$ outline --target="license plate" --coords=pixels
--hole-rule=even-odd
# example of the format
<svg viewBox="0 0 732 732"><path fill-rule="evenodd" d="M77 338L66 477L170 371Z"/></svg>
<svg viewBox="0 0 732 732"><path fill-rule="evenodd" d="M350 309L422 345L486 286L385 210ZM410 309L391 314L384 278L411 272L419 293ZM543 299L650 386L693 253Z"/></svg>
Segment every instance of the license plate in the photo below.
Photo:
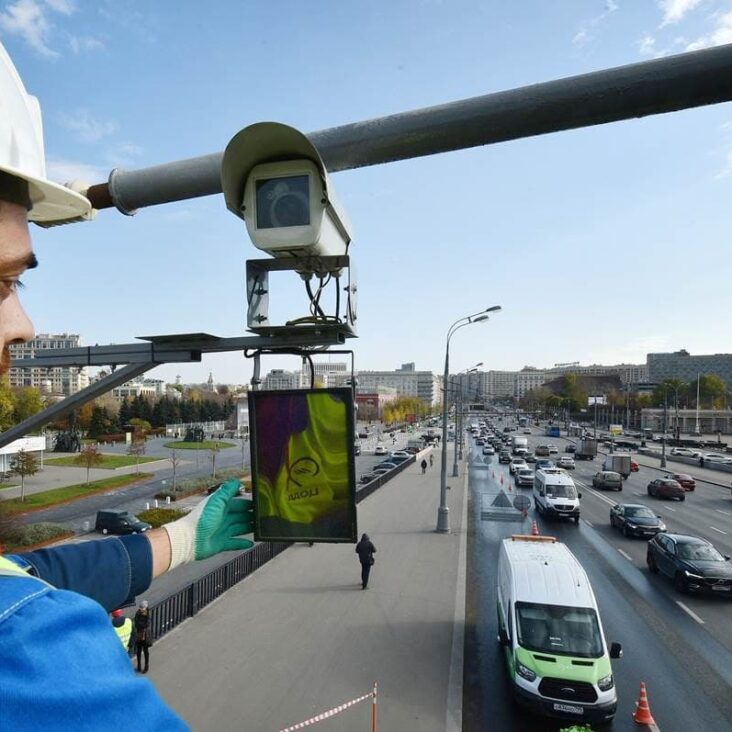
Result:
<svg viewBox="0 0 732 732"><path fill-rule="evenodd" d="M583 708L584 707L557 703L553 703L553 709L556 711L575 714L583 714Z"/></svg>
<svg viewBox="0 0 732 732"><path fill-rule="evenodd" d="M712 586L712 590L717 591L729 592L731 588L728 586Z"/></svg>

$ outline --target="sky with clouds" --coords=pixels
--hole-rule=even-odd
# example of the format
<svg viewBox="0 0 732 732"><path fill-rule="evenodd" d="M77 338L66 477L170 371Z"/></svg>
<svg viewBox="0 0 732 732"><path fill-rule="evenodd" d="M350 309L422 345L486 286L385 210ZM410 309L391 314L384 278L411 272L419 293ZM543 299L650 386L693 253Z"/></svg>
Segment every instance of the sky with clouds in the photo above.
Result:
<svg viewBox="0 0 732 732"><path fill-rule="evenodd" d="M566 362L644 362L646 352L685 348L694 353L732 352L727 320L732 306L730 238L732 179L732 106L725 104L334 174L333 182L354 226L353 249L359 286L356 367L363 369L394 368L407 361L440 372L447 328L456 319L497 303L504 309L487 322L462 329L452 340L451 363L457 371L482 361L485 368L512 369ZM520 3L479 0L380 0L368 3L221 0L217 2L146 3L141 0L0 0L0 39L43 108L49 176L102 183L114 167L134 169L219 151L239 129L257 121L278 120L307 132L535 83L732 42L732 0L525 0ZM246 334L245 260L262 256L250 243L243 223L226 210L222 195L146 209L131 217L104 210L90 223L32 232L41 266L26 276L24 298L38 332L79 332L86 344L124 343L146 334L205 332L226 337ZM217 382L246 383L252 366L240 353L206 357L201 364L161 366L151 376L200 382L212 371ZM305 315L308 309L299 283L273 279L273 317ZM300 368L299 358L265 357L262 368Z"/></svg>

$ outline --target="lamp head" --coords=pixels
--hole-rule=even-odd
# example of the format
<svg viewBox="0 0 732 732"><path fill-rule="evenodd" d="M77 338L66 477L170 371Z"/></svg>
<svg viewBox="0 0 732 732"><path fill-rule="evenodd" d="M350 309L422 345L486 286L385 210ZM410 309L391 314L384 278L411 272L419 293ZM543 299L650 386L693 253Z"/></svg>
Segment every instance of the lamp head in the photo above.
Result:
<svg viewBox="0 0 732 732"><path fill-rule="evenodd" d="M486 309L484 312L487 313L498 312L502 310L502 308L500 305L496 305Z"/></svg>

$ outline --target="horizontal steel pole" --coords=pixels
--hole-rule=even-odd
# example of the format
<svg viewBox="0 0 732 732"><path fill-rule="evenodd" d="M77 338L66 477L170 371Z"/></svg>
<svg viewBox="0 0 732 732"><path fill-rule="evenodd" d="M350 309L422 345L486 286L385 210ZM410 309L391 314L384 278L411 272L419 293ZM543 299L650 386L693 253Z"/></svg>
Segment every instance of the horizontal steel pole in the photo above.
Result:
<svg viewBox="0 0 732 732"><path fill-rule="evenodd" d="M150 362L157 364L179 362L201 361L201 354L237 351L243 351L247 349L269 351L344 345L340 335L303 335L271 337L263 336L249 336L226 338L212 338L197 340L175 340L175 336L161 337L161 342L95 346L44 351L37 351L34 358L13 359L11 368L49 368L67 366L100 366Z"/></svg>
<svg viewBox="0 0 732 732"><path fill-rule="evenodd" d="M308 135L321 154L329 171L335 172L566 130L675 111L732 100L732 44L575 76L313 132ZM113 170L108 182L92 186L87 193L96 209L115 207L128 214L143 207L221 193L220 168L222 152L133 171Z"/></svg>
<svg viewBox="0 0 732 732"><path fill-rule="evenodd" d="M133 364L120 369L102 379L58 402L0 434L0 448L24 436L47 423L66 414L116 387L155 367L157 363L144 363L140 364Z"/></svg>

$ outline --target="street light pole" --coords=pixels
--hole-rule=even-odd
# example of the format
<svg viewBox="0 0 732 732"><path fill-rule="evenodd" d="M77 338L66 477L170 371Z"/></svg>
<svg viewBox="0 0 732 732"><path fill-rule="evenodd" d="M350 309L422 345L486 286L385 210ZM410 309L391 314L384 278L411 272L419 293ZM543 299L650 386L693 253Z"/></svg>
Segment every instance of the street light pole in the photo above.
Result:
<svg viewBox="0 0 732 732"><path fill-rule="evenodd" d="M662 448L662 453L660 465L661 468L667 468L666 455L666 441L667 419L667 391L668 390L664 389L664 400L663 423Z"/></svg>
<svg viewBox="0 0 732 732"><path fill-rule="evenodd" d="M449 380L449 348L451 337L460 328L473 323L488 320L488 313L501 311L501 306L493 306L470 316L466 316L455 321L448 330L446 338L444 375L442 438L440 482L440 502L438 510L436 531L440 533L449 533L450 529L449 522L449 509L447 505L447 475L446 471L447 465L447 437L448 403L447 388Z"/></svg>

